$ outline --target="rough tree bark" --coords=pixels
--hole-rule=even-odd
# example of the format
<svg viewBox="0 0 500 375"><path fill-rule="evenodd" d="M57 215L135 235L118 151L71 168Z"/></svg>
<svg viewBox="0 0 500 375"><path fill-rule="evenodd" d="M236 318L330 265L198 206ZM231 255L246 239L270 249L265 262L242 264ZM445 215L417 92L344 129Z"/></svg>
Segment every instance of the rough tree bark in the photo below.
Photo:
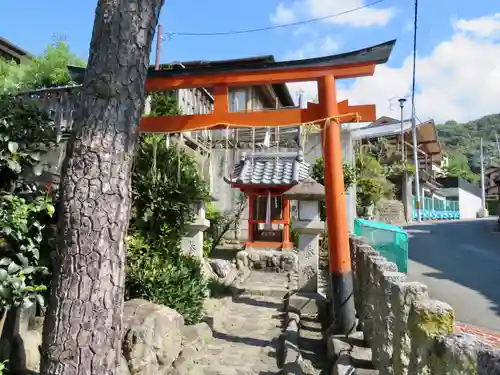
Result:
<svg viewBox="0 0 500 375"><path fill-rule="evenodd" d="M145 100L144 90L152 41L163 0L98 0L87 71L84 81L74 131L68 146L62 173L59 231L59 244L56 255L51 294L45 320L41 353L41 375L116 374L121 354L122 322L125 268L125 238L129 223L131 204L131 164L137 139L138 127Z"/></svg>

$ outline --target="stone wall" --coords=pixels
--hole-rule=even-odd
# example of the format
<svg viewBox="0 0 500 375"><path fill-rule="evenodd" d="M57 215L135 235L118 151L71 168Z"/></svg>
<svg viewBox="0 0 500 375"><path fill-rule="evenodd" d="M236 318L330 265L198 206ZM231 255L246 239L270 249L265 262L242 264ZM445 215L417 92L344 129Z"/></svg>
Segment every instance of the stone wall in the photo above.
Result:
<svg viewBox="0 0 500 375"><path fill-rule="evenodd" d="M122 344L122 353L118 375L141 375L160 374L187 375L192 373L191 368L201 356L205 347L209 344L213 337L211 329L205 322L189 326L185 325L183 317L173 309L143 300L136 299L125 302L123 316L124 326ZM18 374L38 374L40 363L40 353L39 348L42 343L42 334L43 318L35 316L36 308L23 309L12 309L1 319L0 356L0 361L8 360L7 366L9 373Z"/></svg>
<svg viewBox="0 0 500 375"><path fill-rule="evenodd" d="M448 304L430 299L426 286L420 283L407 281L406 275L398 272L395 264L388 261L359 237L352 237L350 241L355 291L355 302L365 342L371 349L373 365L381 375L388 374L406 375L435 374L443 375L452 374L465 374L491 375L500 374L500 350L492 348L474 336L457 332L455 328L454 310Z"/></svg>
<svg viewBox="0 0 500 375"><path fill-rule="evenodd" d="M393 225L406 225L406 220L405 216L404 205L401 201L395 200L391 200L383 199L377 204L376 211L376 216L375 220L385 223Z"/></svg>

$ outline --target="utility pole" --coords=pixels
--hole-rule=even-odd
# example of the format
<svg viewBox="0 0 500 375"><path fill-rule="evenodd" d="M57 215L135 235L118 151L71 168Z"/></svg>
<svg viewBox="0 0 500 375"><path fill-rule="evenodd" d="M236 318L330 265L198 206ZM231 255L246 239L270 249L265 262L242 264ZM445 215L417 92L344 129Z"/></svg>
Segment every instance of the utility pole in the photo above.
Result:
<svg viewBox="0 0 500 375"><path fill-rule="evenodd" d="M417 36L418 14L418 0L415 0L414 9L414 24L413 47L413 57L412 92L412 135L413 155L415 170L415 190L417 214L417 218L418 222L422 222L421 211L421 200L420 189L419 172L418 151L418 147L416 121L415 92L416 94L416 70L417 48Z"/></svg>
<svg viewBox="0 0 500 375"><path fill-rule="evenodd" d="M484 161L483 142L483 138L481 138L480 143L480 166L481 172L480 170L481 176L481 192L482 206L484 212L486 209L485 185L485 180Z"/></svg>
<svg viewBox="0 0 500 375"><path fill-rule="evenodd" d="M405 149L404 130L404 105L406 101L406 99L404 98L400 98L399 101L400 107L401 135L401 147L402 160L403 162L406 158Z"/></svg>
<svg viewBox="0 0 500 375"><path fill-rule="evenodd" d="M411 217L409 213L412 209L409 209L409 198L408 189L408 173L406 170L401 177L401 200L403 203L404 209L404 213L405 221L410 221ZM400 107L400 113L401 129L400 140L401 162L405 164L406 158L407 159L405 143L404 115L404 106L407 98L401 98L398 100Z"/></svg>
<svg viewBox="0 0 500 375"><path fill-rule="evenodd" d="M163 35L162 29L162 25L158 25L157 32L156 46L155 61L155 70L159 70L160 68L161 51L162 43L162 33Z"/></svg>

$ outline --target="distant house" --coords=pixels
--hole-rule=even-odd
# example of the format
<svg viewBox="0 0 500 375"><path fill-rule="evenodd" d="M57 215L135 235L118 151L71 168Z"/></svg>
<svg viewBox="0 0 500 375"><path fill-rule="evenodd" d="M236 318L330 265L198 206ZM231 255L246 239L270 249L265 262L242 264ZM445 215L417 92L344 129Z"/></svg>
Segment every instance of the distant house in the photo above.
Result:
<svg viewBox="0 0 500 375"><path fill-rule="evenodd" d="M15 45L6 39L0 37L0 57L8 61L13 61L20 64L34 57L26 51Z"/></svg>
<svg viewBox="0 0 500 375"><path fill-rule="evenodd" d="M439 192L444 196L445 196L448 207L453 207L453 210L448 209L449 211L453 211L457 209L460 214L460 219L469 219L476 218L479 211L482 207L481 188L478 186L458 177L449 177L439 178L438 180L442 187Z"/></svg>
<svg viewBox="0 0 500 375"><path fill-rule="evenodd" d="M445 169L448 165L448 159L444 156L434 122L429 120L416 124L417 136L417 151L420 186L420 194L422 206L422 216L424 220L447 219L459 219L474 218L482 206L480 188L463 180L446 176ZM413 164L413 147L412 120L404 120L402 126L400 120L384 116L369 125L353 131L353 138L363 140L373 140L379 138L384 138L394 145L396 149L401 149L401 130L403 130L406 159ZM415 201L415 185L408 180L402 183L400 197L407 210L407 216L410 212L413 219L417 217ZM495 171L491 171L491 186L491 192L499 193L499 186L492 186L495 179L500 183L500 168Z"/></svg>
<svg viewBox="0 0 500 375"><path fill-rule="evenodd" d="M485 195L488 197L500 197L500 168L494 167L495 168L490 168L486 171L485 176Z"/></svg>
<svg viewBox="0 0 500 375"><path fill-rule="evenodd" d="M429 208L434 201L443 201L445 198L441 195L439 191L442 186L436 179L443 175L444 160L441 145L439 141L434 122L430 120L428 121L416 124L417 132L417 151L420 186L420 194L424 205L428 202ZM404 120L402 125L400 120L384 116L367 126L357 129L352 132L354 139L358 139L362 142L370 141L371 142L378 139L386 139L400 154L401 150L401 133L403 132L406 159L410 164L414 164L413 157L413 145L412 124L412 120ZM405 180L401 178L401 183L397 185L399 192L399 199L404 203L406 220L410 221L416 214L415 204L412 203L412 196L415 196L415 188L409 177Z"/></svg>

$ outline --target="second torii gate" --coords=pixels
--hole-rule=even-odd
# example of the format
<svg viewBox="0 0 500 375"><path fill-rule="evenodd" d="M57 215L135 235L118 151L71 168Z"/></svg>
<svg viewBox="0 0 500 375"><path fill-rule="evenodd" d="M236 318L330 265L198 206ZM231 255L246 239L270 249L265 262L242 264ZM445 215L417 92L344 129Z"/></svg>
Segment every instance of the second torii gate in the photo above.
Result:
<svg viewBox="0 0 500 375"><path fill-rule="evenodd" d="M159 117L143 117L139 131L169 133L207 129L217 129L245 127L279 127L320 121L323 143L324 166L328 231L329 261L333 298L335 329L338 333L348 333L355 326L355 316L347 218L342 164L342 148L340 130L340 124L354 121L371 122L376 120L375 105L350 106L347 101L338 102L336 96L336 79L353 78L373 75L377 64L382 64L387 61L395 43L395 40L353 52L313 59L223 67L198 67L183 69L177 68L149 72L145 91L162 91L189 88L214 87L214 110L212 114ZM248 112L229 112L228 86L245 86L296 82L318 81L319 104L309 103L306 109L299 108Z"/></svg>

